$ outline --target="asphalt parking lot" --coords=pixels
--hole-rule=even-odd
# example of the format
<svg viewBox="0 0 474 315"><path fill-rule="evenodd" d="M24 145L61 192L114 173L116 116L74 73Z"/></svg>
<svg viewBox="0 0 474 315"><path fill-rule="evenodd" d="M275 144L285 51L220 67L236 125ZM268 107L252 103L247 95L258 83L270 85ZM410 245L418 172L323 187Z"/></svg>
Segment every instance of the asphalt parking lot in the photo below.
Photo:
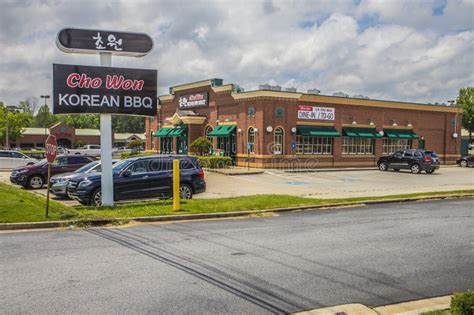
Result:
<svg viewBox="0 0 474 315"><path fill-rule="evenodd" d="M194 196L200 199L243 196L259 194L282 194L318 198L342 198L390 195L425 192L458 190L467 189L474 189L474 168L469 169L452 166L446 166L431 175L423 174L414 175L406 171L398 172L389 171L383 172L376 170L348 171L290 173L280 170L268 170L262 174L234 176L229 176L206 171L207 192ZM53 199L71 205L78 205L76 201L58 197L51 195ZM0 171L0 181L9 183L9 171ZM34 191L46 195L46 189Z"/></svg>

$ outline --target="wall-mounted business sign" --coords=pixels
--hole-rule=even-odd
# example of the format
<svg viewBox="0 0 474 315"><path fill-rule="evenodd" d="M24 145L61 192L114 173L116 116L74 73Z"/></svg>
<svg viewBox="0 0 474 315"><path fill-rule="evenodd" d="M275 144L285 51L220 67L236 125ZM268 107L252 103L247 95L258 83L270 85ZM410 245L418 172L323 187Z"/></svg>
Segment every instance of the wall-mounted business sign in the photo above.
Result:
<svg viewBox="0 0 474 315"><path fill-rule="evenodd" d="M179 108L182 109L190 108L195 107L203 107L208 105L208 92L201 92L199 93L188 94L186 95L180 96L178 101L179 103Z"/></svg>
<svg viewBox="0 0 474 315"><path fill-rule="evenodd" d="M53 64L53 114L78 113L108 113L153 116L157 114L157 70L152 70L106 67L86 66Z"/></svg>
<svg viewBox="0 0 474 315"><path fill-rule="evenodd" d="M99 30L65 28L59 32L56 39L56 44L61 51L68 53L92 53L109 52L115 55L122 55L139 57L147 54L153 49L153 41L149 36L143 33L138 33L122 32Z"/></svg>
<svg viewBox="0 0 474 315"><path fill-rule="evenodd" d="M313 106L299 105L298 108L298 119L302 119L323 120L335 120L335 109L333 108L319 107Z"/></svg>

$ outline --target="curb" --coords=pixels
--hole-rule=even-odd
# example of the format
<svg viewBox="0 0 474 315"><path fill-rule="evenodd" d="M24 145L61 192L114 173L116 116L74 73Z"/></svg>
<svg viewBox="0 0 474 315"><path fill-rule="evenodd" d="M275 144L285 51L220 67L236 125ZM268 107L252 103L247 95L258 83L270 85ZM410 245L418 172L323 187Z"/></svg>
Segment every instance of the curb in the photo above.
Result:
<svg viewBox="0 0 474 315"><path fill-rule="evenodd" d="M262 174L265 172L262 170L242 171L238 171L234 172L230 171L231 172L227 172L223 170L215 169L205 169L205 171L213 173L216 173L229 176L237 175L235 176L246 175L251 175Z"/></svg>
<svg viewBox="0 0 474 315"><path fill-rule="evenodd" d="M169 215L125 218L82 220L53 221L35 222L13 223L0 223L0 230L17 230L32 229L55 228L66 227L74 225L100 226L122 221L149 222L162 222L173 221L194 220L213 219L239 217L269 213L289 212L299 210L333 209L350 206L359 206L420 201L438 200L443 199L474 197L474 193L468 193L466 194L437 195L407 198L388 199L380 200L360 201L326 204L299 206L283 208L279 208L256 210L195 214L185 214Z"/></svg>

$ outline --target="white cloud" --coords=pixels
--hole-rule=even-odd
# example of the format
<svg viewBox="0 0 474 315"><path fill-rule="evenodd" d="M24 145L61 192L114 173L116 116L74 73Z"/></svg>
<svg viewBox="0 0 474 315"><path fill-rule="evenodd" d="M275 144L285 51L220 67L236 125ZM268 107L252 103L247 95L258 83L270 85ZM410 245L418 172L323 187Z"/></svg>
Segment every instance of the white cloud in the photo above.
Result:
<svg viewBox="0 0 474 315"><path fill-rule="evenodd" d="M417 101L444 101L455 98L458 88L474 84L473 64L474 56L473 1L453 0L443 5L443 0L421 1L363 1L359 4L351 1L242 1L238 2L220 1L66 1L53 0L40 2L5 2L0 13L0 47L2 54L0 61L0 100L13 104L29 96L44 94L51 90L51 63L97 64L98 56L68 55L61 52L53 45L57 30L67 26L124 30L146 32L154 38L155 48L151 54L142 58L114 58L112 65L130 67L156 68L159 72L159 93L166 93L169 86L214 77L222 77L227 82L239 83L247 90L257 88L258 84L270 82L286 87L297 86L300 91L315 87L327 94L341 90L350 94L365 94L371 97ZM440 7L443 14L435 16L433 10Z"/></svg>

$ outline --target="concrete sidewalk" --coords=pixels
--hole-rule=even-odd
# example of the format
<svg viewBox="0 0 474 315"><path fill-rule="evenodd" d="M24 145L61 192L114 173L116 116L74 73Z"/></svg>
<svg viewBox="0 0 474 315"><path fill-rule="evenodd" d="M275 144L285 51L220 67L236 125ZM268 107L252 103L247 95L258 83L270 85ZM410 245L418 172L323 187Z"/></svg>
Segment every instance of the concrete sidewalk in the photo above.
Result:
<svg viewBox="0 0 474 315"><path fill-rule="evenodd" d="M431 298L388 305L374 308L370 308L361 304L348 304L329 307L294 313L296 315L334 315L338 314L351 315L416 315L425 312L449 309L452 296L450 295Z"/></svg>

